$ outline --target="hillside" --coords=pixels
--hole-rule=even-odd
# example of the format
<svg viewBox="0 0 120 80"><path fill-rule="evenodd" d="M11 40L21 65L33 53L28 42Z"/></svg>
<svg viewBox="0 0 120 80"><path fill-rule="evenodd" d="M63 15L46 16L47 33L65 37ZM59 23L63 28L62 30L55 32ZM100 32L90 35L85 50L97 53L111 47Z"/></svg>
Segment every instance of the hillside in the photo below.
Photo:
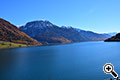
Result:
<svg viewBox="0 0 120 80"><path fill-rule="evenodd" d="M106 39L105 42L118 41L120 41L120 33L116 34L116 35L111 37L111 38Z"/></svg>
<svg viewBox="0 0 120 80"><path fill-rule="evenodd" d="M62 29L57 26L53 24L48 21L44 21L40 20L42 21L35 21L27 23L26 25L19 28L19 29L27 34L33 38L41 42L46 42L50 44L51 43L71 43L71 41L61 35L62 33L61 34L62 31L60 30Z"/></svg>
<svg viewBox="0 0 120 80"><path fill-rule="evenodd" d="M9 22L1 18L0 19L0 39L1 41L5 41L17 43L26 44L40 44L38 41L32 38L23 32L21 31L15 26Z"/></svg>

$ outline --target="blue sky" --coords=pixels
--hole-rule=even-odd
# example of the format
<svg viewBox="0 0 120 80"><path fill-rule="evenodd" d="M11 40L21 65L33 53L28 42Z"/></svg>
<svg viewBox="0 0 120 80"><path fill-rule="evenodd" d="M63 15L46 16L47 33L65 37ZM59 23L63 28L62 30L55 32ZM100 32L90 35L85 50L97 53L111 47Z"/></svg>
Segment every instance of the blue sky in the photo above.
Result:
<svg viewBox="0 0 120 80"><path fill-rule="evenodd" d="M27 22L35 20L39 20L43 19L48 20L55 24L59 26L64 26L62 25L70 26L86 30L90 30L92 31L101 33L106 32L120 32L120 0L0 0L0 8L1 12L0 13L0 17L5 19L16 25L21 25L26 23Z"/></svg>

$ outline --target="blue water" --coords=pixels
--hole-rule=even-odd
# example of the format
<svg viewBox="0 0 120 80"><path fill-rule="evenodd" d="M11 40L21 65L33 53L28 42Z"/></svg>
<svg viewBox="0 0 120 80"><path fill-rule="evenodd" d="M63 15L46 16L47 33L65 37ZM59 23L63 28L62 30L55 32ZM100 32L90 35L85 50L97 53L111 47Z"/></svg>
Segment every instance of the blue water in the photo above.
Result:
<svg viewBox="0 0 120 80"><path fill-rule="evenodd" d="M109 62L113 64L116 72L119 74L120 74L120 43L118 42L104 42L100 41L102 42L84 42L71 44L63 45L49 46L33 47L23 48L19 48L4 50L0 50L0 80L104 80L104 79L112 77L112 76L103 72L103 65L108 62L109 64Z"/></svg>

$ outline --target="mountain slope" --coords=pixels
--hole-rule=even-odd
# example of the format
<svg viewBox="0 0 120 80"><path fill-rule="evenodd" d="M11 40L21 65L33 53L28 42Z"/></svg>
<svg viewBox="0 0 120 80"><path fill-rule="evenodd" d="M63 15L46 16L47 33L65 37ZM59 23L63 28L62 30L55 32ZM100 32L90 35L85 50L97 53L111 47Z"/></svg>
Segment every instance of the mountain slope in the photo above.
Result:
<svg viewBox="0 0 120 80"><path fill-rule="evenodd" d="M61 37L61 33L60 35L58 31L62 31L60 30L62 29L57 26L53 24L48 21L44 21L40 20L41 21L35 21L29 22L24 26L20 27L20 31L21 30L33 38L41 42L56 43L71 43L71 41L67 39L62 36Z"/></svg>
<svg viewBox="0 0 120 80"><path fill-rule="evenodd" d="M30 44L39 44L39 42L37 40L33 39L29 36L23 32L18 29L17 27L5 20L1 18L0 19L0 40L3 41L7 41L17 43Z"/></svg>
<svg viewBox="0 0 120 80"><path fill-rule="evenodd" d="M120 33L116 34L116 35L111 37L111 38L106 39L105 42L116 41L120 41Z"/></svg>
<svg viewBox="0 0 120 80"><path fill-rule="evenodd" d="M105 40L107 38L112 37L110 35L106 34L101 34L95 33L91 31L87 31L75 28L69 27L64 27L66 26L62 27L63 28L68 29L66 30L72 29L78 32L80 33L78 34L80 34L88 40L91 41L101 40Z"/></svg>
<svg viewBox="0 0 120 80"><path fill-rule="evenodd" d="M80 30L70 27L64 27L66 26L60 27L55 25L50 22L45 20L46 21L41 20L39 21L35 21L29 22L24 26L20 27L19 29L27 34L33 38L41 42L56 43L69 43L73 42L88 41L99 40L103 40L111 36L107 35L101 34L99 34L88 31Z"/></svg>
<svg viewBox="0 0 120 80"><path fill-rule="evenodd" d="M116 32L112 32L108 33L103 33L108 35L112 36L111 37L116 35L118 33Z"/></svg>

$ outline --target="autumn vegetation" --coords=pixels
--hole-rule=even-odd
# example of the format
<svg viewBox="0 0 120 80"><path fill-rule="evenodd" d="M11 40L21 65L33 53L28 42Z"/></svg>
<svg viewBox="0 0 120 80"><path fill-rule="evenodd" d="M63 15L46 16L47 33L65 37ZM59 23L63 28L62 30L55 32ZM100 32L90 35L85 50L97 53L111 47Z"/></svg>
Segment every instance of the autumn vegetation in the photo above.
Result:
<svg viewBox="0 0 120 80"><path fill-rule="evenodd" d="M15 26L7 21L0 18L0 40L2 41L6 41L16 43L24 44L28 44L32 45L39 44L41 45L41 43L34 39L29 36L23 32L21 31Z"/></svg>

